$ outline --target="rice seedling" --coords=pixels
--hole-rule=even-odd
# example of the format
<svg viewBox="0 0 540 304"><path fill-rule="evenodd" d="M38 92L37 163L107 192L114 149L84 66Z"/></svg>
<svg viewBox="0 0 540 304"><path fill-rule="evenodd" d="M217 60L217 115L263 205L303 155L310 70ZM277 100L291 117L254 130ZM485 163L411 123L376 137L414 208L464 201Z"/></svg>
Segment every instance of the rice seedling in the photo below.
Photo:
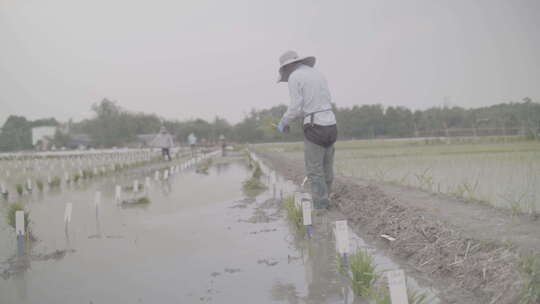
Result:
<svg viewBox="0 0 540 304"><path fill-rule="evenodd" d="M264 190L267 189L266 185L260 181L260 177L262 176L262 171L258 162L255 162L255 168L252 174L252 177L248 179L243 182L243 190L247 192L251 195L255 195L259 192Z"/></svg>
<svg viewBox="0 0 540 304"><path fill-rule="evenodd" d="M429 303L428 295L420 291L407 288L408 299L408 303L411 304L425 304Z"/></svg>
<svg viewBox="0 0 540 304"><path fill-rule="evenodd" d="M391 304L391 298L389 289L386 285L382 285L377 287L374 286L367 291L365 297L371 304ZM428 304L430 300L429 299L427 294L420 291L411 289L412 288L407 287L407 296L409 304Z"/></svg>
<svg viewBox="0 0 540 304"><path fill-rule="evenodd" d="M337 269L339 274L347 276L348 274L344 264L344 259L342 255L341 254L337 254L336 257Z"/></svg>
<svg viewBox="0 0 540 304"><path fill-rule="evenodd" d="M137 207L146 207L151 203L150 199L146 196L142 196L142 197L129 198L129 199L122 200L121 205L122 208Z"/></svg>
<svg viewBox="0 0 540 304"><path fill-rule="evenodd" d="M78 181L81 177L82 176L78 173L75 173L73 176L73 180L76 184Z"/></svg>
<svg viewBox="0 0 540 304"><path fill-rule="evenodd" d="M303 224L303 217L302 208L298 206L295 205L294 198L293 196L288 196L283 200L283 204L285 208L287 213L287 217L290 222L294 227L299 234L303 235L305 232L305 227Z"/></svg>
<svg viewBox="0 0 540 304"><path fill-rule="evenodd" d="M24 209L24 206L20 203L14 203L9 206L8 211L6 215L6 218L8 225L15 229L16 225L16 212L19 211L24 211L25 229L26 230L27 230L30 223L30 215L28 211Z"/></svg>
<svg viewBox="0 0 540 304"><path fill-rule="evenodd" d="M370 288L366 293L366 294L365 298L369 300L369 303L374 304L391 304L391 299L389 290L386 286L382 286L378 288L374 287ZM410 301L409 304L413 304Z"/></svg>
<svg viewBox="0 0 540 304"><path fill-rule="evenodd" d="M23 189L24 189L22 184L16 184L16 189L17 193L21 196L23 193Z"/></svg>
<svg viewBox="0 0 540 304"><path fill-rule="evenodd" d="M51 189L52 188L55 188L60 187L61 182L61 178L57 176L53 177L49 185Z"/></svg>
<svg viewBox="0 0 540 304"><path fill-rule="evenodd" d="M149 198L146 196L142 196L144 197L141 197L136 200L136 204L147 204L151 202Z"/></svg>
<svg viewBox="0 0 540 304"><path fill-rule="evenodd" d="M262 171L260 167L260 164L257 162L255 162L255 169L254 169L252 177L258 179L262 176Z"/></svg>
<svg viewBox="0 0 540 304"><path fill-rule="evenodd" d="M372 256L366 251L360 250L350 256L350 267L352 286L353 291L355 295L364 297L368 295L370 290L374 285L377 278L377 274L375 272L375 267Z"/></svg>
<svg viewBox="0 0 540 304"><path fill-rule="evenodd" d="M205 162L200 163L196 170L196 173L203 174L208 174L208 171L211 166L213 161L211 160L213 159L209 158L204 161Z"/></svg>
<svg viewBox="0 0 540 304"><path fill-rule="evenodd" d="M531 304L540 302L540 254L533 255L522 257L520 262L521 274L523 283L522 288L520 294L520 304Z"/></svg>
<svg viewBox="0 0 540 304"><path fill-rule="evenodd" d="M82 171L83 173L82 177L84 178L82 179L89 179L93 178L94 174L92 170L90 170L86 169Z"/></svg>
<svg viewBox="0 0 540 304"><path fill-rule="evenodd" d="M44 185L42 180L40 179L36 179L35 181L36 187L37 187L39 191L43 191Z"/></svg>
<svg viewBox="0 0 540 304"><path fill-rule="evenodd" d="M134 186L132 183L131 185L127 185L122 187L123 190L129 191L133 191L134 190ZM144 184L140 183L138 185L138 189L139 191L144 190Z"/></svg>
<svg viewBox="0 0 540 304"><path fill-rule="evenodd" d="M247 191L260 190L264 190L268 188L258 179L253 177L244 181L242 185L243 185L243 189Z"/></svg>

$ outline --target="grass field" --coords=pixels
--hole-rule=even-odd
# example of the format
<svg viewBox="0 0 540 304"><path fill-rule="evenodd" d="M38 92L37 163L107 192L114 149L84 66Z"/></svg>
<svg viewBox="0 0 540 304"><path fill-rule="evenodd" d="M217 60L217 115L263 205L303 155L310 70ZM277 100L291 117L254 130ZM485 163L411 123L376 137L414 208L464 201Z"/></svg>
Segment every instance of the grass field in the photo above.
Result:
<svg viewBox="0 0 540 304"><path fill-rule="evenodd" d="M540 207L540 142L505 138L485 138L479 139L467 138L465 139L453 139L448 142L444 139L344 141L336 143L335 169L336 173L344 176L368 179L373 181L403 185L422 189L430 192L439 193L492 204L497 207L508 208L517 213L536 212ZM263 147L281 152L288 158L303 159L303 147L301 143L284 144L264 145Z"/></svg>

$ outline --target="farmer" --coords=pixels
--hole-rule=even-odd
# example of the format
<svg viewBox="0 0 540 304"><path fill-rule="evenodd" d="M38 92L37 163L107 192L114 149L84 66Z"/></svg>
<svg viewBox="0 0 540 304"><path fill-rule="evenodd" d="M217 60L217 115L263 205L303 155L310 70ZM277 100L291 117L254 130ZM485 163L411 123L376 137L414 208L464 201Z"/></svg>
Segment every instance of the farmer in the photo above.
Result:
<svg viewBox="0 0 540 304"><path fill-rule="evenodd" d="M155 136L152 142L154 146L160 147L161 148L163 157L171 161L172 159L170 155L170 150L173 146L174 145L172 137L168 132L164 126L162 126L159 133Z"/></svg>
<svg viewBox="0 0 540 304"><path fill-rule="evenodd" d="M188 137L188 142L190 146L192 155L192 157L195 156L196 152L196 148L197 138L194 134L195 133L190 133Z"/></svg>
<svg viewBox="0 0 540 304"><path fill-rule="evenodd" d="M219 140L221 144L222 153L222 157L225 157L226 155L226 150L227 144L225 140L225 137L222 133L219 137Z"/></svg>
<svg viewBox="0 0 540 304"><path fill-rule="evenodd" d="M313 68L316 61L315 57L300 57L295 51L287 51L279 59L280 65L279 72L280 76L278 82L288 82L291 103L277 126L280 132L288 132L290 122L297 118L301 118L304 135L304 148L305 168L311 191L314 208L319 209L328 209L330 205L329 197L333 180L334 144L337 138L336 118L332 110L331 95L325 77L317 70Z"/></svg>

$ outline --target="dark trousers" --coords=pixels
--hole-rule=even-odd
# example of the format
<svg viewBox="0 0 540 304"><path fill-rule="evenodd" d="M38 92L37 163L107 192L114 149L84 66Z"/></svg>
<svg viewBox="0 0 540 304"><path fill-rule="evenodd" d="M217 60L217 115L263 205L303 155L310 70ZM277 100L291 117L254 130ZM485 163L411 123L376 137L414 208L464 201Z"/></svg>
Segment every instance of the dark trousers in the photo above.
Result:
<svg viewBox="0 0 540 304"><path fill-rule="evenodd" d="M170 148L162 148L162 155L165 159L166 156L170 162L172 159L170 155Z"/></svg>
<svg viewBox="0 0 540 304"><path fill-rule="evenodd" d="M334 176L333 171L334 155L335 151L334 146L324 147L313 143L306 139L304 141L304 149L305 167L311 192L313 203L315 209L329 208L330 204L329 197L331 190Z"/></svg>

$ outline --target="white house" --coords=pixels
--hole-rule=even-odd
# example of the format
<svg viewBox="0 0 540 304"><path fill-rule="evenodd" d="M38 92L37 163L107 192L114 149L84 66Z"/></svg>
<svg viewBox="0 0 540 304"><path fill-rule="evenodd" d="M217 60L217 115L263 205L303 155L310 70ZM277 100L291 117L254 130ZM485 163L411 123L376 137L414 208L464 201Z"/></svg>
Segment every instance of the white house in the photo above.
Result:
<svg viewBox="0 0 540 304"><path fill-rule="evenodd" d="M52 126L40 126L42 127L38 127L32 128L32 145L36 146L37 145L40 140L45 148L48 144L54 137L56 131L56 127Z"/></svg>

